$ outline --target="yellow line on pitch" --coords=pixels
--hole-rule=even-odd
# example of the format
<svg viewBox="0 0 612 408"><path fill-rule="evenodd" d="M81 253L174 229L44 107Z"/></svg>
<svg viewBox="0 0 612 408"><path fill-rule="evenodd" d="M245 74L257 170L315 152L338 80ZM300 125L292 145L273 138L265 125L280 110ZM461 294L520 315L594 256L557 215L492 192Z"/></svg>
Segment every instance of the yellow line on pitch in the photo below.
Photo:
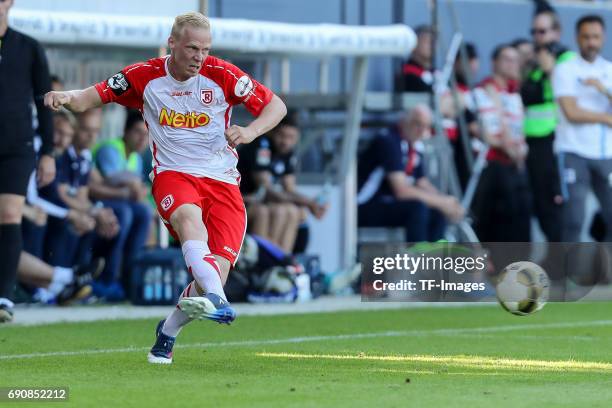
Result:
<svg viewBox="0 0 612 408"><path fill-rule="evenodd" d="M578 361L574 360L557 361L535 360L460 355L454 356L415 355L411 356L389 355L378 356L365 354L353 355L311 354L283 353L271 353L263 352L256 354L261 357L297 359L320 359L343 360L383 361L388 362L412 362L423 363L444 364L477 368L500 369L535 370L558 371L595 371L612 372L612 363Z"/></svg>

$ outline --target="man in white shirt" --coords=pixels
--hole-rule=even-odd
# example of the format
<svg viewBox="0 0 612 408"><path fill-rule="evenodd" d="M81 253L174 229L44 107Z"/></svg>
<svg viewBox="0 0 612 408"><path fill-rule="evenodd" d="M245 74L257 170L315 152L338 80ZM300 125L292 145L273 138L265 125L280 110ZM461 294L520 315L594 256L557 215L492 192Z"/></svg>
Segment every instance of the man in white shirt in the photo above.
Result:
<svg viewBox="0 0 612 408"><path fill-rule="evenodd" d="M585 199L591 187L599 202L603 217L608 227L608 242L612 237L612 64L599 55L604 42L605 26L603 19L596 15L589 15L581 18L576 25L576 38L580 51L579 56L556 67L553 74L553 90L559 106L560 115L555 148L558 153L562 183L562 193L565 200L562 239L567 242L579 241L585 214Z"/></svg>

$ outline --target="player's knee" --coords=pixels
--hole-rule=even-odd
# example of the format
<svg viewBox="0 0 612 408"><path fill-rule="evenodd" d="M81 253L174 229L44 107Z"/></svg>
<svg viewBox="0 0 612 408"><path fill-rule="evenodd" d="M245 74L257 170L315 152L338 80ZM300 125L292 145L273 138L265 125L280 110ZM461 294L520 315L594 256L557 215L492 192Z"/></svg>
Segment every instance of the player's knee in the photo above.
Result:
<svg viewBox="0 0 612 408"><path fill-rule="evenodd" d="M179 236L182 242L189 240L207 240L207 235L205 227L202 220L201 209L194 205L183 205L174 212L170 218L170 223Z"/></svg>

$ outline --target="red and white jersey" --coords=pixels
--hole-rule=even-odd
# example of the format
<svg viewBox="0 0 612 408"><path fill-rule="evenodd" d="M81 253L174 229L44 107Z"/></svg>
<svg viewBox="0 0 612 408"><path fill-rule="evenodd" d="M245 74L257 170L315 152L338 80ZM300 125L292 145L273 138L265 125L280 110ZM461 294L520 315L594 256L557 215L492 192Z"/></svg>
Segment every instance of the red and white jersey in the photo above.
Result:
<svg viewBox="0 0 612 408"><path fill-rule="evenodd" d="M502 88L491 76L476 87L473 94L474 100L478 108L484 131L493 136L501 135L506 130L511 138L518 143L523 144L524 142L523 124L524 120L524 110L522 100L519 91L518 83L513 81L509 81L506 88ZM491 148L487 157L490 160L498 160L506 162L509 160L505 152L497 148ZM495 95L486 88L492 87L497 91Z"/></svg>
<svg viewBox="0 0 612 408"><path fill-rule="evenodd" d="M181 83L171 76L168 69L169 56L167 56L128 66L107 80L94 85L104 103L115 102L127 107L138 109L142 112L149 131L149 142L153 156L153 169L154 175L167 170L171 170L201 177L206 177L233 184L239 184L240 175L236 168L238 160L237 152L227 144L223 131L229 127L233 105L243 103L252 115L257 116L273 97L273 93L232 64L212 56L207 57L199 74Z"/></svg>

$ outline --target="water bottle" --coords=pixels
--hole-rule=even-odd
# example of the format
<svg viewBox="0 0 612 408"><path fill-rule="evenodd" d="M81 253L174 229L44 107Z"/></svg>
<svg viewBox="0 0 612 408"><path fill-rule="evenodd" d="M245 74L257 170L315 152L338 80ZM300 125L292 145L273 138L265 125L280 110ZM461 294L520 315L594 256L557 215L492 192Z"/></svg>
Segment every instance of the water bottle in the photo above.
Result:
<svg viewBox="0 0 612 408"><path fill-rule="evenodd" d="M145 301L149 301L153 299L153 278L152 273L153 271L149 268L147 268L144 273L144 288L143 293L144 299Z"/></svg>
<svg viewBox="0 0 612 408"><path fill-rule="evenodd" d="M303 302L308 301L312 299L312 295L310 287L310 276L305 273L301 273L295 277L295 282L297 289L297 302Z"/></svg>
<svg viewBox="0 0 612 408"><path fill-rule="evenodd" d="M172 289L172 281L173 275L172 270L165 270L163 276L164 300L172 300L173 296Z"/></svg>
<svg viewBox="0 0 612 408"><path fill-rule="evenodd" d="M162 269L160 266L156 266L153 268L154 286L153 284L154 290L154 300L158 300L162 299L163 294Z"/></svg>

